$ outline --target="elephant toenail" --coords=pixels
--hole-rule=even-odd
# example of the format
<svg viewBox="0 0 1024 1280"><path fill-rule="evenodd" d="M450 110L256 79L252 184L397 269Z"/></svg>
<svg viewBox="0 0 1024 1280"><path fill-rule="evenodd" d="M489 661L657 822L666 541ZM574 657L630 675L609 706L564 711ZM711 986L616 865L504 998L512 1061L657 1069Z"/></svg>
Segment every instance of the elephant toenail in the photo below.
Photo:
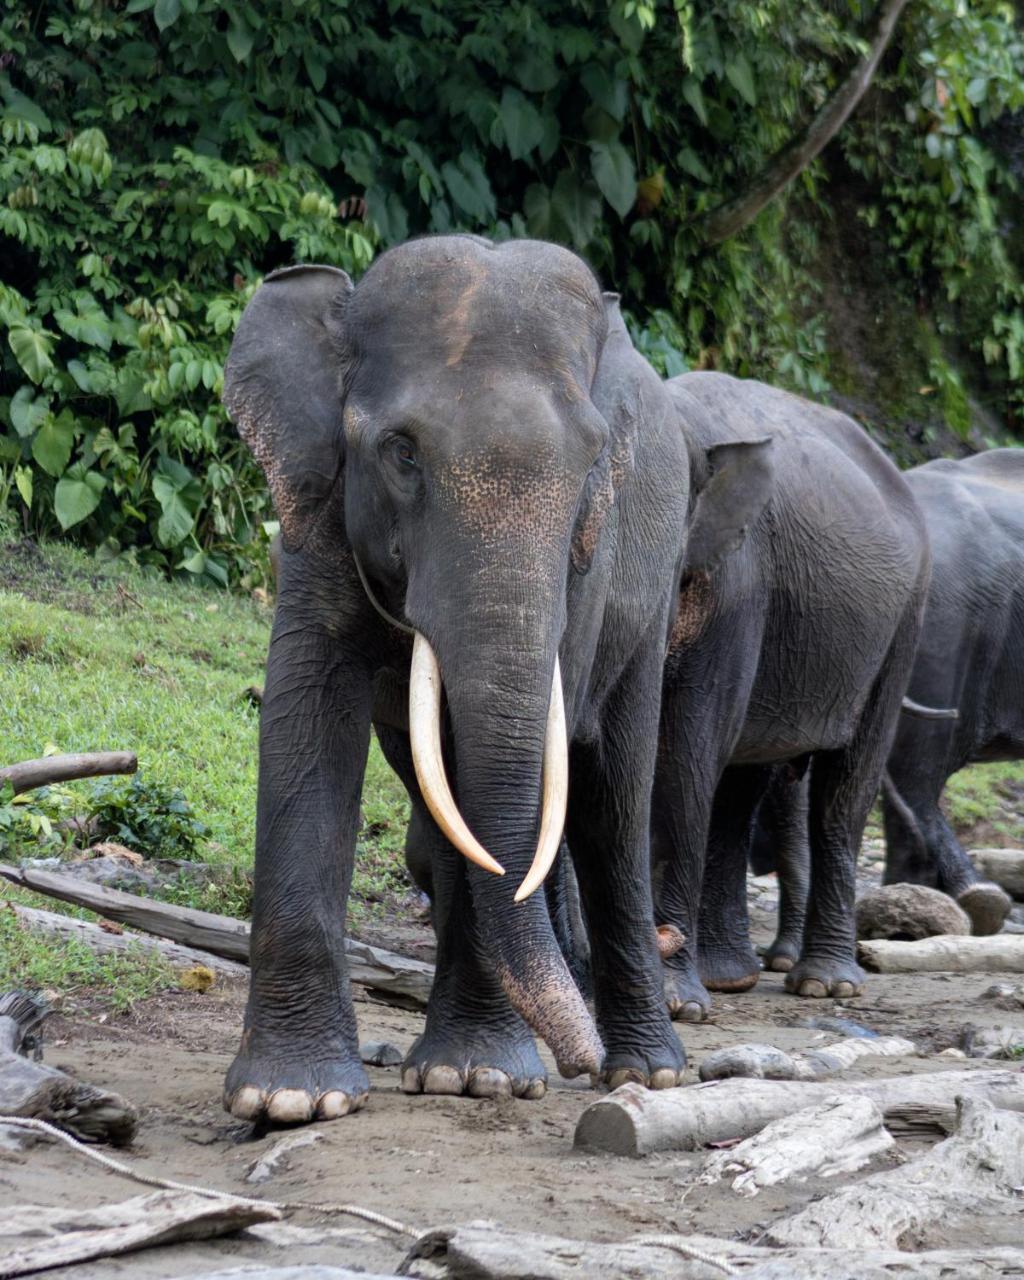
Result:
<svg viewBox="0 0 1024 1280"><path fill-rule="evenodd" d="M467 1093L476 1098L495 1097L512 1097L512 1081L507 1074L497 1069L485 1068L478 1068L471 1073L468 1083Z"/></svg>
<svg viewBox="0 0 1024 1280"><path fill-rule="evenodd" d="M418 1068L414 1066L410 1066L403 1070L401 1078L401 1087L402 1091L408 1094L417 1094L423 1092L423 1084L421 1074Z"/></svg>
<svg viewBox="0 0 1024 1280"><path fill-rule="evenodd" d="M521 1097L526 1100L539 1100L545 1096L547 1089L547 1085L545 1081L539 1079L530 1081L522 1092Z"/></svg>
<svg viewBox="0 0 1024 1280"><path fill-rule="evenodd" d="M423 1091L430 1094L459 1095L464 1092L464 1082L462 1074L456 1068L446 1065L438 1065L430 1068L425 1075L423 1083Z"/></svg>
<svg viewBox="0 0 1024 1280"><path fill-rule="evenodd" d="M856 994L856 987L851 983L847 981L842 981L835 984L832 994L835 998L845 998L850 997Z"/></svg>
<svg viewBox="0 0 1024 1280"><path fill-rule="evenodd" d="M355 1099L341 1090L331 1090L322 1095L317 1105L316 1112L318 1118L325 1120L330 1120L343 1117L355 1109Z"/></svg>
<svg viewBox="0 0 1024 1280"><path fill-rule="evenodd" d="M610 1072L607 1077L608 1088L613 1091L626 1083L646 1083L644 1073L634 1068L619 1068Z"/></svg>
<svg viewBox="0 0 1024 1280"><path fill-rule="evenodd" d="M827 998L829 993L826 984L819 980L815 979L805 979L799 985L797 994L803 997L818 998Z"/></svg>
<svg viewBox="0 0 1024 1280"><path fill-rule="evenodd" d="M669 1068L660 1068L651 1073L649 1087L653 1090L659 1090L674 1087L678 1084L679 1073L675 1069Z"/></svg>
<svg viewBox="0 0 1024 1280"><path fill-rule="evenodd" d="M244 1086L236 1091L232 1099L226 1102L226 1109L237 1118L244 1120L256 1120L264 1110L265 1098L264 1092L253 1086Z"/></svg>
<svg viewBox="0 0 1024 1280"><path fill-rule="evenodd" d="M689 1001L683 1003L679 1009L677 1019L690 1022L703 1022L706 1016L706 1012L703 1006L699 1002L693 1001Z"/></svg>
<svg viewBox="0 0 1024 1280"><path fill-rule="evenodd" d="M270 1095L266 1108L268 1118L276 1123L287 1124L305 1123L313 1118L314 1110L313 1102L309 1094L303 1090L289 1089L280 1089Z"/></svg>
<svg viewBox="0 0 1024 1280"><path fill-rule="evenodd" d="M771 958L768 966L771 971L778 972L788 972L794 967L794 961L791 957L785 956L777 956Z"/></svg>

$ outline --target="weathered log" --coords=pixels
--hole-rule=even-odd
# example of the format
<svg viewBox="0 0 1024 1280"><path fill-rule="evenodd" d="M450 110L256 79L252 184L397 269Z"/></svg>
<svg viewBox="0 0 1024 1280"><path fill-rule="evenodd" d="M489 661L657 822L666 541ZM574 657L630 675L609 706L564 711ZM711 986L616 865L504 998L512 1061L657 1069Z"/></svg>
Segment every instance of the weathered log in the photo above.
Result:
<svg viewBox="0 0 1024 1280"><path fill-rule="evenodd" d="M827 1177L859 1170L876 1155L894 1145L894 1137L884 1128L882 1114L875 1102L865 1097L834 1094L820 1103L769 1123L757 1134L729 1149L716 1151L707 1157L696 1180L697 1184L710 1185L732 1175L731 1190L745 1196L755 1196L762 1188L793 1180L804 1181L811 1174Z"/></svg>
<svg viewBox="0 0 1024 1280"><path fill-rule="evenodd" d="M368 1273L362 1270L356 1271L349 1268L322 1264L300 1264L284 1266L250 1265L243 1268L236 1267L194 1275L190 1274L186 1280L403 1280L401 1276L394 1274ZM178 1279L185 1280L184 1275Z"/></svg>
<svg viewBox="0 0 1024 1280"><path fill-rule="evenodd" d="M798 1247L869 1248L896 1248L908 1233L984 1213L1021 1215L1022 1239L1024 1235L1024 1212L1012 1191L1024 1181L1024 1116L995 1108L983 1100L966 1098L959 1101L959 1123L956 1133L916 1159L900 1167L875 1174L809 1204L798 1213L771 1224L766 1239L773 1244Z"/></svg>
<svg viewBox="0 0 1024 1280"><path fill-rule="evenodd" d="M835 1085L827 1082L758 1080L738 1078L652 1092L636 1084L627 1084L587 1106L576 1125L575 1146L636 1157L660 1150L696 1150L712 1142L749 1137L774 1120L810 1105L820 1104L837 1090ZM1010 1070L966 1070L904 1075L875 1080L843 1080L843 1094L869 1097L879 1106L891 1131L898 1131L905 1113L916 1132L928 1118L930 1127L950 1131L955 1117L954 1098L959 1094L984 1098L999 1107L1024 1112L1024 1072Z"/></svg>
<svg viewBox="0 0 1024 1280"><path fill-rule="evenodd" d="M279 1220L282 1214L276 1208L226 1197L214 1197L179 1191L161 1191L119 1203L88 1209L26 1205L6 1208L0 1218L0 1239L5 1247L0 1252L0 1277L7 1278L94 1259L114 1256L153 1246L189 1240L204 1240L234 1232L252 1224Z"/></svg>
<svg viewBox="0 0 1024 1280"><path fill-rule="evenodd" d="M884 973L935 972L1007 972L1024 973L1024 935L998 934L986 936L937 936L910 942L879 940L863 940L858 942L858 954L862 964L872 971Z"/></svg>
<svg viewBox="0 0 1024 1280"><path fill-rule="evenodd" d="M77 905L142 931L242 963L249 963L249 923L234 918L170 904L81 881L68 875L0 864L0 876L21 887ZM367 987L380 999L405 1006L425 1007L435 973L432 966L346 937L345 944L351 980Z"/></svg>
<svg viewBox="0 0 1024 1280"><path fill-rule="evenodd" d="M898 1037L875 1037L870 1038L847 1038L826 1046L801 1053L787 1053L771 1045L757 1044L742 1044L715 1051L702 1060L699 1070L700 1080L705 1081L741 1077L781 1080L800 1080L817 1079L848 1068L862 1056L901 1056L916 1053L914 1042Z"/></svg>
<svg viewBox="0 0 1024 1280"><path fill-rule="evenodd" d="M23 762L0 768L0 785L10 781L16 794L44 786L88 777L134 773L137 769L137 756L130 752L94 753L58 755Z"/></svg>
<svg viewBox="0 0 1024 1280"><path fill-rule="evenodd" d="M1015 898L1024 899L1024 850L995 848L969 850L969 855L978 871L981 875L994 882Z"/></svg>
<svg viewBox="0 0 1024 1280"><path fill-rule="evenodd" d="M92 923L15 903L1 903L33 932L60 939L76 939L98 954L122 954L133 951L157 955L175 968L188 968L201 965L225 976L244 977L248 974L247 966L211 953L146 935L111 933Z"/></svg>
<svg viewBox="0 0 1024 1280"><path fill-rule="evenodd" d="M17 993L11 993L3 1002L4 1013L0 1018L0 1115L48 1121L88 1142L108 1142L121 1146L132 1141L137 1125L137 1114L133 1106L119 1095L71 1078L60 1071L23 1055L26 1044L26 1031L38 1025L40 1010L29 999L18 1000Z"/></svg>
<svg viewBox="0 0 1024 1280"><path fill-rule="evenodd" d="M983 1280L1018 1276L1024 1260L1024 1248L981 1248L914 1253L864 1250L854 1254L838 1249L772 1249L703 1235L642 1237L618 1243L590 1242L513 1231L493 1222L476 1222L455 1228L430 1232L419 1239L400 1269L401 1275L442 1275L448 1280L627 1280L720 1280L723 1274L741 1275L748 1280L894 1280L948 1280L951 1276ZM418 1259L428 1260L431 1271L417 1269ZM271 1273L264 1280L286 1280Z"/></svg>

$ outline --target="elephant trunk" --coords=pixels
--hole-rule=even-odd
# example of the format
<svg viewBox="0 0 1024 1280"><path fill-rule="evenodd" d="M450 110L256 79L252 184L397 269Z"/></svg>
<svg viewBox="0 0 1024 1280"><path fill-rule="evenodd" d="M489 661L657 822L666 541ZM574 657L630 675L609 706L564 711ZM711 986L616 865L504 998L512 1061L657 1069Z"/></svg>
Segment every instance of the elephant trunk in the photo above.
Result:
<svg viewBox="0 0 1024 1280"><path fill-rule="evenodd" d="M556 856L563 829L568 786L568 752L554 610L561 605L552 588L560 573L551 573L551 589L537 592L530 604L452 608L445 631L436 628L438 657L422 632L416 636L410 691L410 730L420 784L426 802L449 840L475 864L468 872L479 929L510 1002L551 1049L563 1075L599 1071L604 1049L582 998L560 953L543 894L535 894ZM441 759L439 710L442 678L447 696L454 746L457 800L448 785Z"/></svg>

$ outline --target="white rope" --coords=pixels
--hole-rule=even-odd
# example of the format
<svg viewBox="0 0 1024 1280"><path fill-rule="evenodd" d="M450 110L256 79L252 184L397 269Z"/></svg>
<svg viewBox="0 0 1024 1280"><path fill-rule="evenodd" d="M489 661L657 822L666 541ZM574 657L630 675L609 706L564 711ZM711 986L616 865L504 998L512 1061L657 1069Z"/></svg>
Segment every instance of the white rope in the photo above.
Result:
<svg viewBox="0 0 1024 1280"><path fill-rule="evenodd" d="M698 1247L690 1244L680 1237L668 1235L635 1237L625 1244L662 1248L673 1251L683 1256L702 1262L731 1276L740 1276L742 1272L724 1259L717 1257Z"/></svg>
<svg viewBox="0 0 1024 1280"><path fill-rule="evenodd" d="M243 1196L203 1186L182 1183L139 1172L124 1163L91 1148L57 1127L43 1120L0 1115L0 1124L44 1133L56 1138L73 1149L115 1172L142 1184L163 1189L184 1191L211 1197L227 1198L247 1204L287 1211L302 1210L345 1215L362 1219L396 1233L418 1238L421 1233L400 1222L359 1206L302 1202L278 1202Z"/></svg>

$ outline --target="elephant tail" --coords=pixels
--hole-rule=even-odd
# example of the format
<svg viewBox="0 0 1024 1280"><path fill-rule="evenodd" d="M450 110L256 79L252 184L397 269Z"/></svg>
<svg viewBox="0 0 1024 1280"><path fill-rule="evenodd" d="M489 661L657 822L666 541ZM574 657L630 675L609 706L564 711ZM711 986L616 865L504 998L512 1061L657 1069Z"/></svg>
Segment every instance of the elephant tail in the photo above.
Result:
<svg viewBox="0 0 1024 1280"><path fill-rule="evenodd" d="M902 712L915 718L929 720L955 720L959 718L958 708L932 708L916 702L908 697L903 697L901 707Z"/></svg>
<svg viewBox="0 0 1024 1280"><path fill-rule="evenodd" d="M922 859L927 859L928 853L926 842L915 814L899 792L887 767L883 773L881 781L883 796L909 831Z"/></svg>

